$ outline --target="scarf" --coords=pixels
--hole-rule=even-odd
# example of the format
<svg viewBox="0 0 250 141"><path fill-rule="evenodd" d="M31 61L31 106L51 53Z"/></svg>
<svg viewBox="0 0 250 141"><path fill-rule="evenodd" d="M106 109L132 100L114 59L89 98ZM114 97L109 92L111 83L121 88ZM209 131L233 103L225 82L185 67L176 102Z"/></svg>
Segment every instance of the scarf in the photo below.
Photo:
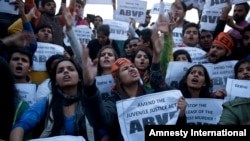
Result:
<svg viewBox="0 0 250 141"><path fill-rule="evenodd" d="M77 95L73 96L68 95L64 93L60 90L58 90L59 95L62 97L63 101L62 102L63 106L69 106L76 102L80 100L80 95L81 95L78 91Z"/></svg>

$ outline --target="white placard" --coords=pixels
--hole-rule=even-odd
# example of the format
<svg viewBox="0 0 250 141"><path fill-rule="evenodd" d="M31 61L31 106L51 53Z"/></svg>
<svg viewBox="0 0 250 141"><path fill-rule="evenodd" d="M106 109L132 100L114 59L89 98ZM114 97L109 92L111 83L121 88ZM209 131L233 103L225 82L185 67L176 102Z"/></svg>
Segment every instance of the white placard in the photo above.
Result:
<svg viewBox="0 0 250 141"><path fill-rule="evenodd" d="M228 78L234 78L234 67L237 62L236 59L234 62L234 60L232 61L225 61L217 63L218 64L213 64L212 75L211 79L213 79L213 92L217 91L219 89L224 89L226 87L227 79ZM212 63L207 63L210 64L212 65Z"/></svg>
<svg viewBox="0 0 250 141"><path fill-rule="evenodd" d="M221 15L222 11L223 10L218 8L216 9L203 9L200 21L200 30L201 30L204 29L202 30L214 31L216 27L218 21Z"/></svg>
<svg viewBox="0 0 250 141"><path fill-rule="evenodd" d="M174 27L173 33L172 33L175 46L175 47L179 47L179 46L183 45L182 32L183 28L181 27L176 27L175 29Z"/></svg>
<svg viewBox="0 0 250 141"><path fill-rule="evenodd" d="M178 90L171 90L169 91L165 91L157 93L149 94L143 96L131 98L123 100L117 101L116 105L117 107L118 116L121 130L123 137L125 141L135 141L144 140L144 125L175 125L177 121L179 114L179 110L177 110L177 106L178 100L182 95L180 91Z"/></svg>
<svg viewBox="0 0 250 141"><path fill-rule="evenodd" d="M45 65L48 58L53 55L58 54L59 54L63 55L64 51L64 48L61 46L55 44L47 43L37 42L37 49L35 53L34 52L33 61L33 65L32 70L35 71L46 71L46 65Z"/></svg>
<svg viewBox="0 0 250 141"><path fill-rule="evenodd" d="M170 62L169 62L167 70L166 79L165 79L167 84L172 87L179 88L179 83L180 81L184 76L187 72L189 68L193 66L194 65L196 65L196 63L185 62L181 61L172 61ZM211 80L213 76L212 77L213 69L213 65L211 64L202 64L206 69L207 70L210 77Z"/></svg>
<svg viewBox="0 0 250 141"><path fill-rule="evenodd" d="M172 87L179 88L179 82L186 73L189 68L195 64L193 63L177 61L172 61L170 62L169 63L167 69L166 79L165 79L167 84Z"/></svg>
<svg viewBox="0 0 250 141"><path fill-rule="evenodd" d="M14 5L10 4L11 1L9 0L0 0L0 12L4 13L15 14L13 15L18 15L19 11L17 7L17 10Z"/></svg>
<svg viewBox="0 0 250 141"><path fill-rule="evenodd" d="M111 5L112 4L112 0L87 0L87 4L102 4Z"/></svg>
<svg viewBox="0 0 250 141"><path fill-rule="evenodd" d="M160 3L155 3L150 11L151 14L159 14L160 12ZM164 13L171 11L171 7L172 3L170 3L164 2Z"/></svg>
<svg viewBox="0 0 250 141"><path fill-rule="evenodd" d="M208 9L208 8L212 9L219 8L217 9L222 8L227 6L227 0L205 0L204 9ZM241 3L249 1L250 0L231 0L231 4L233 4L231 5Z"/></svg>
<svg viewBox="0 0 250 141"><path fill-rule="evenodd" d="M248 80L241 80L229 78L227 80L226 87L226 91L227 95L224 98L225 103L226 101L230 101L236 98L236 97L249 98L250 98L250 81Z"/></svg>
<svg viewBox="0 0 250 141"><path fill-rule="evenodd" d="M36 84L30 83L16 83L15 85L19 95L20 96L22 100L26 101L30 106L34 104L36 101L36 88L37 88Z"/></svg>
<svg viewBox="0 0 250 141"><path fill-rule="evenodd" d="M115 13L115 19L118 20L128 22L130 22L131 18L135 19L137 21L135 22L143 23L145 22L147 7L147 1L133 0L119 0L117 4L117 9Z"/></svg>
<svg viewBox="0 0 250 141"><path fill-rule="evenodd" d="M223 101L222 99L204 98L186 98L187 106L186 110L187 124L192 125L215 125L219 123L220 117L222 113L223 108L222 107Z"/></svg>
<svg viewBox="0 0 250 141"><path fill-rule="evenodd" d="M100 92L101 92L102 98L104 98L110 95L111 91L111 89L115 84L114 80L111 74L110 75L96 76L96 85Z"/></svg>
<svg viewBox="0 0 250 141"><path fill-rule="evenodd" d="M85 141L85 139L81 136L76 136L66 135L63 135L59 136L51 137L39 139L32 139L28 141Z"/></svg>
<svg viewBox="0 0 250 141"><path fill-rule="evenodd" d="M83 25L79 25L81 26L72 27L75 35L78 40L82 43L82 42L86 44L88 44L91 39L91 35L93 34L92 30L87 26ZM64 44L67 46L71 46L68 36L65 36L64 40Z"/></svg>
<svg viewBox="0 0 250 141"><path fill-rule="evenodd" d="M127 33L129 28L129 23L115 20L105 19L103 22L103 24L108 24L110 27L110 33L109 37L110 39L119 40L126 40L128 37Z"/></svg>
<svg viewBox="0 0 250 141"><path fill-rule="evenodd" d="M200 48L194 47L175 47L174 49L173 47L173 52L174 52L181 49L182 50L186 50L190 55L191 59L193 63L207 63L208 61L206 57L206 52Z"/></svg>

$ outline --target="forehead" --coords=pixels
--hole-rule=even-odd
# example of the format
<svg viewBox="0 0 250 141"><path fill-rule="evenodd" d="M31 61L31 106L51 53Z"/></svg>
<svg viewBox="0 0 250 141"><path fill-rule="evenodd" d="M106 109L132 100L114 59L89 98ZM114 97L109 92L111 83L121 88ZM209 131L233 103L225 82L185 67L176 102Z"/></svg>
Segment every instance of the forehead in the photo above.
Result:
<svg viewBox="0 0 250 141"><path fill-rule="evenodd" d="M45 5L45 6L50 5L55 5L56 7L56 3L51 1L50 2L46 2Z"/></svg>
<svg viewBox="0 0 250 141"><path fill-rule="evenodd" d="M67 66L71 66L75 67L73 63L69 61L64 61L60 62L57 66L57 68L66 67Z"/></svg>
<svg viewBox="0 0 250 141"><path fill-rule="evenodd" d="M204 72L204 68L200 66L196 66L192 68L191 71L200 71Z"/></svg>
<svg viewBox="0 0 250 141"><path fill-rule="evenodd" d="M27 58L28 59L29 58L28 55L25 54L20 52L16 52L12 54L11 57L11 58L18 57Z"/></svg>
<svg viewBox="0 0 250 141"><path fill-rule="evenodd" d="M202 31L200 34L201 36L212 35L212 33L208 31Z"/></svg>
<svg viewBox="0 0 250 141"><path fill-rule="evenodd" d="M40 28L39 31L50 30L51 31L53 30L49 27L42 27L44 28Z"/></svg>
<svg viewBox="0 0 250 141"><path fill-rule="evenodd" d="M112 52L114 51L110 48L106 48L102 50L102 54L104 52Z"/></svg>
<svg viewBox="0 0 250 141"><path fill-rule="evenodd" d="M239 68L244 67L250 67L250 62L245 62L241 64L240 64Z"/></svg>
<svg viewBox="0 0 250 141"><path fill-rule="evenodd" d="M245 10L245 7L242 5L236 5L234 8L234 10Z"/></svg>
<svg viewBox="0 0 250 141"><path fill-rule="evenodd" d="M139 50L136 55L147 55L145 51L141 50Z"/></svg>
<svg viewBox="0 0 250 141"><path fill-rule="evenodd" d="M199 30L195 27L194 26L186 28L185 32L190 31L197 31Z"/></svg>

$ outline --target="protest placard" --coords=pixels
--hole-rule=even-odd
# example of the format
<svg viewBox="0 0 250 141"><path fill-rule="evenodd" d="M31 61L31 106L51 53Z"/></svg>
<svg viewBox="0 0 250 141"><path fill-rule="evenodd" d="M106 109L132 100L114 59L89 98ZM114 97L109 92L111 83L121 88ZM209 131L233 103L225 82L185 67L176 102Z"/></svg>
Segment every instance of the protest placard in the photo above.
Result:
<svg viewBox="0 0 250 141"><path fill-rule="evenodd" d="M151 14L159 14L160 12L160 3L155 3L150 11ZM164 2L164 11L163 9L164 13L170 12L168 11L171 11L171 7L172 3Z"/></svg>
<svg viewBox="0 0 250 141"><path fill-rule="evenodd" d="M112 4L112 0L87 0L86 3L89 4L100 4L111 5Z"/></svg>
<svg viewBox="0 0 250 141"><path fill-rule="evenodd" d="M39 139L32 139L28 141L85 141L85 139L81 136L77 136L65 135L62 135L58 136L51 137Z"/></svg>
<svg viewBox="0 0 250 141"><path fill-rule="evenodd" d="M36 84L30 83L16 83L15 85L19 95L20 96L22 100L26 101L30 106L34 104L36 101Z"/></svg>
<svg viewBox="0 0 250 141"><path fill-rule="evenodd" d="M108 75L96 76L96 85L99 90L101 93L103 99L109 96L110 95L112 86L116 85L115 84L115 83L111 74Z"/></svg>
<svg viewBox="0 0 250 141"><path fill-rule="evenodd" d="M248 80L242 80L229 78L227 79L226 88L226 94L227 94L224 98L224 102L233 100L234 99L237 97L248 98L250 98L250 81Z"/></svg>
<svg viewBox="0 0 250 141"><path fill-rule="evenodd" d="M172 34L175 46L176 47L178 47L183 44L182 35L182 29L184 28L180 27L176 27L176 29L175 27Z"/></svg>
<svg viewBox="0 0 250 141"><path fill-rule="evenodd" d="M209 64L213 66L211 79L213 80L213 92L215 92L219 89L224 89L226 87L227 79L230 78L234 78L234 67L237 62L237 60L234 60L230 61L226 61L220 62L216 64L208 63Z"/></svg>
<svg viewBox="0 0 250 141"><path fill-rule="evenodd" d="M200 48L194 47L175 47L174 49L173 47L173 52L174 52L181 49L182 50L186 50L190 55L192 62L193 63L207 63L208 61L207 57L206 59L206 55L207 53L205 51Z"/></svg>
<svg viewBox="0 0 250 141"><path fill-rule="evenodd" d="M185 98L187 103L186 114L187 120L187 124L192 125L215 125L219 122L220 118L223 108L222 109L223 99L204 98Z"/></svg>
<svg viewBox="0 0 250 141"><path fill-rule="evenodd" d="M218 8L216 9L204 9L202 12L200 23L200 30L203 30L214 31L217 25L217 23L221 15L222 11L222 9Z"/></svg>
<svg viewBox="0 0 250 141"><path fill-rule="evenodd" d="M15 14L13 15L18 15L19 12L18 8L15 7L15 5L9 3L13 1L9 0L0 0L0 12L4 13Z"/></svg>
<svg viewBox="0 0 250 141"><path fill-rule="evenodd" d="M76 37L80 42L81 43L88 44L91 39L91 35L93 34L91 29L87 26L83 25L79 25L81 26L72 27L75 35ZM64 44L67 46L71 46L68 36L65 36L64 40Z"/></svg>
<svg viewBox="0 0 250 141"><path fill-rule="evenodd" d="M121 100L116 103L120 127L124 140L127 141L144 140L144 125L175 125L177 121L179 114L179 110L177 110L177 104L178 100L182 95L180 91L178 90L172 90L168 91L165 91L157 93L149 94L138 97L128 98L130 99Z"/></svg>
<svg viewBox="0 0 250 141"><path fill-rule="evenodd" d="M37 49L35 53L34 54L33 59L33 63L32 70L35 71L46 71L46 65L45 65L48 58L53 55L58 54L59 54L63 55L64 51L64 48L61 46L55 44L47 43L37 42Z"/></svg>
<svg viewBox="0 0 250 141"><path fill-rule="evenodd" d="M103 22L103 24L108 24L110 27L110 33L109 37L110 39L119 40L126 40L128 37L127 33L129 28L129 23L115 20L105 19Z"/></svg>
<svg viewBox="0 0 250 141"><path fill-rule="evenodd" d="M135 19L137 21L135 22L143 23L145 22L147 7L147 1L133 0L119 0L117 4L117 9L115 13L115 19L118 20L128 22L130 22L131 18Z"/></svg>

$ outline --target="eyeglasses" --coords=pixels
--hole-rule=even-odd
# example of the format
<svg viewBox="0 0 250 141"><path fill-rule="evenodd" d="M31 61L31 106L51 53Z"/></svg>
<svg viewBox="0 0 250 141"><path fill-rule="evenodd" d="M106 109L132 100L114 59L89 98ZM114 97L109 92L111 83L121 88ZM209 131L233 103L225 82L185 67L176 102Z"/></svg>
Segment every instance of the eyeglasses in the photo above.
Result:
<svg viewBox="0 0 250 141"><path fill-rule="evenodd" d="M130 48L139 46L137 44L133 44L128 46L130 47Z"/></svg>

